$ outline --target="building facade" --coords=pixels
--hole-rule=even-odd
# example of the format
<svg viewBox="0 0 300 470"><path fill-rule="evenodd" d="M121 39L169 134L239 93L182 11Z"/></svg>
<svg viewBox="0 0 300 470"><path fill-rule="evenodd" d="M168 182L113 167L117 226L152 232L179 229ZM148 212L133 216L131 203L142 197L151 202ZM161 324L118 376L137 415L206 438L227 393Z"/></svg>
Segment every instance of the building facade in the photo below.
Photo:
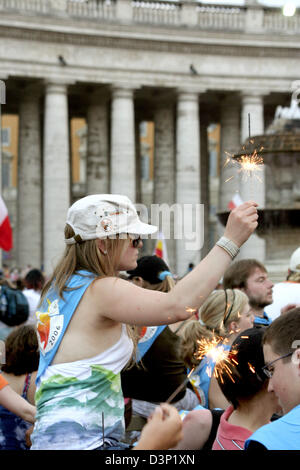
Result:
<svg viewBox="0 0 300 470"><path fill-rule="evenodd" d="M196 2L116 0L83 2L66 0L0 0L0 78L6 84L6 104L2 106L2 114L18 116L18 156L15 231L15 261L20 268L27 265L40 266L49 274L64 248L63 233L68 206L77 198L92 193L124 193L137 203L152 204L204 204L204 240L202 249L186 250L183 240L168 240L168 255L172 270L182 276L190 262L197 263L223 231L222 225L209 209L213 204L216 213L226 211L234 194L238 192L244 200L253 195L262 209L265 203L265 181L249 188L229 165L224 166L228 155L237 151L249 134L249 115L251 115L251 135L262 134L273 119L276 107L289 105L294 82L300 77L300 16L283 17L280 10L263 8L254 2L238 8L227 6L202 6ZM274 278L284 271L290 254L299 244L299 231L293 231L287 242L279 241L272 245L254 234L242 250L241 257L257 257L268 266ZM79 164L87 175L82 181L78 175L75 186L71 153L71 138L74 120L86 122L86 161ZM220 161L218 171L214 171L214 193L209 184L212 165L208 131L214 124L220 129ZM141 138L141 122L153 122L153 167L146 167L145 144ZM146 170L153 175L153 185L147 185L141 176ZM213 238L208 230L211 223L215 225Z"/></svg>

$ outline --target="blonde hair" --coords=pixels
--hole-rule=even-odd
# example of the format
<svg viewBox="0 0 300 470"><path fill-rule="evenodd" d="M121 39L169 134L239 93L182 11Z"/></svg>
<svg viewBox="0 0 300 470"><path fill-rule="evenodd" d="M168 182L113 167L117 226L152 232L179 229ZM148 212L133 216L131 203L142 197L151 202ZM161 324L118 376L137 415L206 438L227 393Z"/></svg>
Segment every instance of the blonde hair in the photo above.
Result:
<svg viewBox="0 0 300 470"><path fill-rule="evenodd" d="M175 286L175 282L173 278L171 276L167 275L164 280L159 283L155 284L151 284L151 283L143 279L143 287L147 289L154 290L167 293L168 292Z"/></svg>
<svg viewBox="0 0 300 470"><path fill-rule="evenodd" d="M199 310L199 321L190 321L182 328L180 351L181 356L186 366L191 369L199 364L200 360L196 358L196 354L198 347L197 342L203 339L210 341L215 337L224 338L230 333L227 328L230 322L239 320L242 313L248 301L248 296L238 289L233 290L229 289L225 291L221 289L211 293Z"/></svg>
<svg viewBox="0 0 300 470"><path fill-rule="evenodd" d="M107 254L102 254L98 246L98 240L96 239L80 242L66 246L64 253L61 259L58 263L52 275L44 287L41 296L41 302L43 301L45 294L48 290L51 284L57 289L60 297L63 298L63 293L66 289L66 284L70 276L79 270L83 269L93 273L98 277L113 276L117 276L117 262L129 243L128 239L121 239L117 237L116 239L110 239L108 238L103 240ZM70 225L66 224L64 233L66 239L71 238L75 235L74 231Z"/></svg>
<svg viewBox="0 0 300 470"><path fill-rule="evenodd" d="M198 347L197 342L204 338L205 339L210 340L214 337L213 333L203 326L196 320L189 321L183 326L181 334L180 351L180 356L184 363L187 368L191 369L199 364L199 360L195 358Z"/></svg>
<svg viewBox="0 0 300 470"><path fill-rule="evenodd" d="M224 290L219 290L213 291L202 305L199 311L199 317L204 326L209 330L221 337L225 337L229 332L227 328L230 322L239 320L242 313L248 301L247 295L239 289L228 289Z"/></svg>

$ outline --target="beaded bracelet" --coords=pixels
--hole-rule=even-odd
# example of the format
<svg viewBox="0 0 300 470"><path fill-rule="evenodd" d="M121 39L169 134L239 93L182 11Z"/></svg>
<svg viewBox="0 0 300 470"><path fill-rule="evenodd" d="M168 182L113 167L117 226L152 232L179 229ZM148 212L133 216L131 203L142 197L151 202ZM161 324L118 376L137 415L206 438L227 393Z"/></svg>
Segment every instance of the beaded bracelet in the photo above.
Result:
<svg viewBox="0 0 300 470"><path fill-rule="evenodd" d="M217 245L224 249L231 257L233 259L237 256L240 250L238 246L231 240L223 236L223 237L220 238L216 244Z"/></svg>

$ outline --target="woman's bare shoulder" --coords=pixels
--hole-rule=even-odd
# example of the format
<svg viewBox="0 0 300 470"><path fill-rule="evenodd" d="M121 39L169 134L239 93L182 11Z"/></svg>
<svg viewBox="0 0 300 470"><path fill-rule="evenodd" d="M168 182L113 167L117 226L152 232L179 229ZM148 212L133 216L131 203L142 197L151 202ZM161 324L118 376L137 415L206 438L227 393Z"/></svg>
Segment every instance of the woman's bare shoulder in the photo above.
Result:
<svg viewBox="0 0 300 470"><path fill-rule="evenodd" d="M128 287L131 285L128 281L123 279L116 276L115 277L111 276L104 276L102 277L96 278L92 283L91 288L94 289L99 290L108 289L109 287L114 288L121 288Z"/></svg>

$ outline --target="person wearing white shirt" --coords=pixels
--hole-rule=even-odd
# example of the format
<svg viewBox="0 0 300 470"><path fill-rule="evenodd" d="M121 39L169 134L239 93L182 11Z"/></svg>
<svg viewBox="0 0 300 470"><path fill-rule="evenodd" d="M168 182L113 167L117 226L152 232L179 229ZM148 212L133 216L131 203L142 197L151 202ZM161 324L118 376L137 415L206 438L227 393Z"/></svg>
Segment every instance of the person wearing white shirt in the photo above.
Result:
<svg viewBox="0 0 300 470"><path fill-rule="evenodd" d="M282 314L286 313L287 311L300 305L300 247L298 247L292 254L290 259L287 277L286 281L280 282L274 285L273 290L273 303L265 307L265 310L268 316L273 320Z"/></svg>
<svg viewBox="0 0 300 470"><path fill-rule="evenodd" d="M29 316L25 324L36 324L36 318L35 313L39 304L41 291L45 282L44 276L41 271L37 269L31 269L27 274L24 279L25 288L23 292L28 302L29 306Z"/></svg>

